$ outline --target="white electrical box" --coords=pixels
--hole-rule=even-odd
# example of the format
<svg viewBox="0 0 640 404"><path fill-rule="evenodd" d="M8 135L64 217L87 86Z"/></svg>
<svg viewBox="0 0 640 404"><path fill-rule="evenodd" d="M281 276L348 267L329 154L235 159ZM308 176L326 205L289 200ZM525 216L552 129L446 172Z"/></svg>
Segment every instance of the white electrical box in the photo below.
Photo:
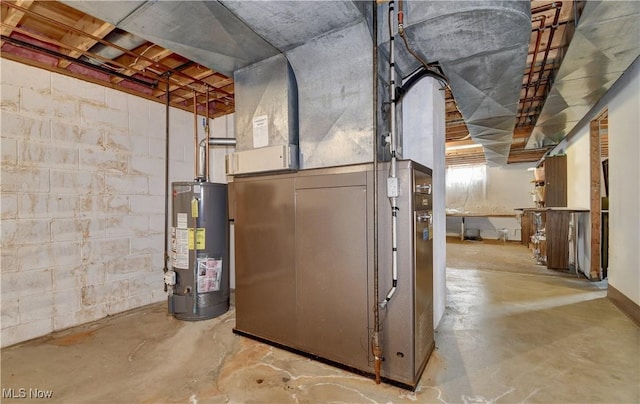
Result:
<svg viewBox="0 0 640 404"><path fill-rule="evenodd" d="M164 281L168 286L172 286L176 284L176 274L174 271L168 270L164 275Z"/></svg>
<svg viewBox="0 0 640 404"><path fill-rule="evenodd" d="M391 177L387 178L387 197L392 198L397 198L399 195L399 181L397 177Z"/></svg>

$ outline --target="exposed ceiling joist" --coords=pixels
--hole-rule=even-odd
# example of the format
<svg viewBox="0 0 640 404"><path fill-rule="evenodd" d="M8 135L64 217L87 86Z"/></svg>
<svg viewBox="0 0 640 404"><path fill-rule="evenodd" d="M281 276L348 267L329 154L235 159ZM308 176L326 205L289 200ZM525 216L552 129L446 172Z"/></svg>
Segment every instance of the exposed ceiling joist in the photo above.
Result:
<svg viewBox="0 0 640 404"><path fill-rule="evenodd" d="M11 8L6 11L2 17L2 23L3 25L1 31L2 35L9 36L12 32L14 27L16 27L24 15L24 12L19 9L15 8ZM18 0L14 3L20 7L29 8L35 0ZM0 46L3 44L0 42Z"/></svg>
<svg viewBox="0 0 640 404"><path fill-rule="evenodd" d="M64 37L59 40L60 42L78 50L62 50L63 53L74 58L78 58L82 54L79 50L88 50L99 41L90 37L74 32L68 32ZM114 25L101 21L88 15L84 15L73 27L87 33L94 37L103 38L108 34L115 29ZM70 60L60 60L58 67L64 68L68 66L72 63Z"/></svg>

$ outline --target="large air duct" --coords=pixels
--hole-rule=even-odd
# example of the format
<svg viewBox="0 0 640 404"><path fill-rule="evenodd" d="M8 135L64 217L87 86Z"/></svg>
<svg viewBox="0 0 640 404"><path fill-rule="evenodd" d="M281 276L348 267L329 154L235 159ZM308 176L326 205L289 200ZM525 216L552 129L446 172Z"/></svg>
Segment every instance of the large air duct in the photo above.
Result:
<svg viewBox="0 0 640 404"><path fill-rule="evenodd" d="M405 7L406 15L404 27L408 39L417 53L431 62L438 61L447 77L452 91L473 140L483 145L488 163L506 164L514 129L523 72L525 68L531 29L529 1L407 1ZM396 65L404 78L421 65L404 47L399 46Z"/></svg>
<svg viewBox="0 0 640 404"><path fill-rule="evenodd" d="M292 67L298 82L301 167L308 168L355 162L371 161L372 100L371 69L372 23L370 9L374 3L362 1L284 1L262 2L240 1L175 1L146 1L128 2L122 7L113 7L110 2L88 2L62 1L79 9L227 75L279 53L284 53ZM472 138L485 146L489 162L506 163L515 119L531 29L530 4L525 1L405 1L405 29L407 38L419 55L429 61L439 61L447 76ZM397 65L399 77L404 78L420 65L402 46L398 46ZM380 31L381 61L386 60L388 33ZM386 12L387 4L379 4L379 27ZM378 127L386 128L384 114L378 113ZM382 85L388 73L380 71ZM241 108L242 98L236 98L236 107ZM400 122L398 141L402 146ZM355 157L342 158L348 154Z"/></svg>

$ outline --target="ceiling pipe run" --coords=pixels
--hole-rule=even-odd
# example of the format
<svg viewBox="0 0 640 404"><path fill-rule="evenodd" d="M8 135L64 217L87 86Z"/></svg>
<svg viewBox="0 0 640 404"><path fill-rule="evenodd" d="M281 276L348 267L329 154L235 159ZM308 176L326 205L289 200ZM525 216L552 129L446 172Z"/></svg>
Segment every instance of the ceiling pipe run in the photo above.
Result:
<svg viewBox="0 0 640 404"><path fill-rule="evenodd" d="M555 8L555 14L550 30L549 36L545 50L538 77L535 83L534 92L533 91L534 98L538 93L539 87L542 82L542 78L553 39L558 26L558 23L562 7L562 2L555 2L549 5L536 8L532 10L532 14L546 11ZM531 76L536 63L532 63L532 70L530 73L530 78ZM531 99L530 108L532 107L535 100ZM545 85L546 87L552 80L548 79ZM543 23L540 28L542 29L546 29L546 27ZM543 98L546 98L546 90ZM538 47L535 51L539 52Z"/></svg>
<svg viewBox="0 0 640 404"><path fill-rule="evenodd" d="M529 90L532 86L531 85L531 80L535 69L537 57L540 50L541 39L545 25L546 16L543 15L532 18L532 23L539 20L539 25L536 30L536 42L534 46L534 51L533 53L531 66L529 70L526 83L524 87L525 89L525 95L524 99L522 103L522 110L524 110L526 104L528 99ZM542 69L545 67L542 64L541 70L538 74L537 84L540 80L542 75ZM533 103L531 100L530 108ZM534 97L537 92L534 91Z"/></svg>
<svg viewBox="0 0 640 404"><path fill-rule="evenodd" d="M640 54L640 43L637 39L640 35L640 1L588 1L585 5L562 63L558 70L537 122L527 142L526 149L534 149L558 144L596 104Z"/></svg>

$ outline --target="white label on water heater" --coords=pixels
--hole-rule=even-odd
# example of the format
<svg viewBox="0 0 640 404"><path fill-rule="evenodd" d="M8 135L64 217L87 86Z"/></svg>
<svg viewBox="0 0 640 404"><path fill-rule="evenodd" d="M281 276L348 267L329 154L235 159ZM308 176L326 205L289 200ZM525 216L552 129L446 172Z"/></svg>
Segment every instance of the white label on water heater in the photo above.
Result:
<svg viewBox="0 0 640 404"><path fill-rule="evenodd" d="M176 229L176 243L175 241L176 248L174 262L174 267L181 269L188 269L189 267L188 229Z"/></svg>
<svg viewBox="0 0 640 404"><path fill-rule="evenodd" d="M200 258L198 261L198 292L204 292L219 291L221 286L222 270L222 259L206 258Z"/></svg>
<svg viewBox="0 0 640 404"><path fill-rule="evenodd" d="M268 119L268 115L262 115L253 118L253 148L259 148L264 147L269 145Z"/></svg>
<svg viewBox="0 0 640 404"><path fill-rule="evenodd" d="M188 227L188 218L187 213L178 213L177 216L177 226L175 227L179 228L184 229Z"/></svg>

